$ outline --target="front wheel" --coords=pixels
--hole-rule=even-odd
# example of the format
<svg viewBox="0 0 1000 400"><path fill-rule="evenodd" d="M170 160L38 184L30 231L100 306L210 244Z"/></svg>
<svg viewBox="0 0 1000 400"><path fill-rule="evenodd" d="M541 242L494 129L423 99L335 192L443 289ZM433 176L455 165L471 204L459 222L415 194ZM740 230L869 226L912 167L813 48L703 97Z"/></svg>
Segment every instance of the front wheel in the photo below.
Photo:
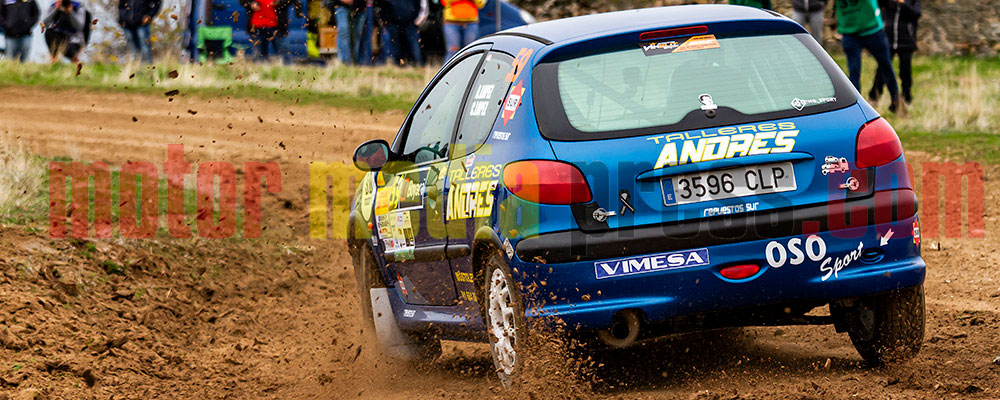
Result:
<svg viewBox="0 0 1000 400"><path fill-rule="evenodd" d="M874 365L883 365L887 363L911 359L920 351L925 329L925 302L923 284L879 295L866 302L871 311L871 328L869 332L851 331L850 336L853 344L864 360Z"/></svg>
<svg viewBox="0 0 1000 400"><path fill-rule="evenodd" d="M524 346L526 331L521 293L506 264L501 255L498 253L491 256L487 261L486 276L486 293L487 307L485 318L490 345L490 351L499 379L504 386L509 388L517 378L523 362L521 351Z"/></svg>

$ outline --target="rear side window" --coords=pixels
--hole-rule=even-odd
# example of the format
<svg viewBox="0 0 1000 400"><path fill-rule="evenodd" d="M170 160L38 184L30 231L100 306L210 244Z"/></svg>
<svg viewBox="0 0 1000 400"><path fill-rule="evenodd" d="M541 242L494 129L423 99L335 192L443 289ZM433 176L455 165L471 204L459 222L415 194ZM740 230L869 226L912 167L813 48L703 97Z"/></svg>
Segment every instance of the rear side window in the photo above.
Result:
<svg viewBox="0 0 1000 400"><path fill-rule="evenodd" d="M511 84L506 79L507 74L511 71L514 57L498 52L490 52L486 57L477 73L461 120L456 143L456 157L463 156L476 150L486 139L499 113L501 106Z"/></svg>
<svg viewBox="0 0 1000 400"><path fill-rule="evenodd" d="M547 124L551 126L566 125L576 137L567 140L638 135L651 128L695 129L712 125L747 122L755 116L792 116L837 106L838 90L827 68L804 42L794 35L777 35L717 38L711 34L698 37L673 39L635 44L627 48L560 61L542 69L554 76L557 101L543 102L550 105L546 116L557 116L563 124ZM706 118L704 109L717 108L719 118ZM545 96L546 90L536 90L537 96ZM567 129L559 129L564 136Z"/></svg>

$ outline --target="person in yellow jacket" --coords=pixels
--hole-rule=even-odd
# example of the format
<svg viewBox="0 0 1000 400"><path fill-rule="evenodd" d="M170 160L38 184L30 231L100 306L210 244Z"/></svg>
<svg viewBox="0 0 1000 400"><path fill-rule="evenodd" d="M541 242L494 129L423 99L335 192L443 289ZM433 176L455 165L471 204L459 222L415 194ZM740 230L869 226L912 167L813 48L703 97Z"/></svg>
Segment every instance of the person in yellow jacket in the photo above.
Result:
<svg viewBox="0 0 1000 400"><path fill-rule="evenodd" d="M476 40L479 36L479 10L485 6L486 0L440 0L444 7L443 20L444 18L443 34L446 46L446 51L445 60L446 62L463 47Z"/></svg>

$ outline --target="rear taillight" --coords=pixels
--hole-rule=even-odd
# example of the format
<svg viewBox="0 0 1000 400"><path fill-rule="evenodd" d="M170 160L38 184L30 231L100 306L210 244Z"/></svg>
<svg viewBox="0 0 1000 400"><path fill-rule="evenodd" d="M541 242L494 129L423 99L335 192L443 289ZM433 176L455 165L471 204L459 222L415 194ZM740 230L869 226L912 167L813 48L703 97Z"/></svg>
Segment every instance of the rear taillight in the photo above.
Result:
<svg viewBox="0 0 1000 400"><path fill-rule="evenodd" d="M503 183L515 196L528 201L544 204L563 204L586 203L592 200L589 186L580 170L572 164L557 161L535 160L511 162L503 169Z"/></svg>
<svg viewBox="0 0 1000 400"><path fill-rule="evenodd" d="M896 133L889 123L884 118L879 118L869 122L862 126L857 135L856 156L856 163L859 168L864 168L875 167L887 164L899 158L902 154L902 146Z"/></svg>

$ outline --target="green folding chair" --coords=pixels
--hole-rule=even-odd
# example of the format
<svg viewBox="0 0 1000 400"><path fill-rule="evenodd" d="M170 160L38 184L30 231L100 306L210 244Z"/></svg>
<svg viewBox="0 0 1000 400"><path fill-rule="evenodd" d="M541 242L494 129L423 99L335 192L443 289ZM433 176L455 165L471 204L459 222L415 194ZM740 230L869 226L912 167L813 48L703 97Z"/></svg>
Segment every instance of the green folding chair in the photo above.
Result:
<svg viewBox="0 0 1000 400"><path fill-rule="evenodd" d="M232 33L232 26L211 26L201 25L198 29L198 40L197 47L199 51L199 62L204 63L209 59L215 60L217 64L227 64L233 61L233 57L230 52L230 48L233 44Z"/></svg>

